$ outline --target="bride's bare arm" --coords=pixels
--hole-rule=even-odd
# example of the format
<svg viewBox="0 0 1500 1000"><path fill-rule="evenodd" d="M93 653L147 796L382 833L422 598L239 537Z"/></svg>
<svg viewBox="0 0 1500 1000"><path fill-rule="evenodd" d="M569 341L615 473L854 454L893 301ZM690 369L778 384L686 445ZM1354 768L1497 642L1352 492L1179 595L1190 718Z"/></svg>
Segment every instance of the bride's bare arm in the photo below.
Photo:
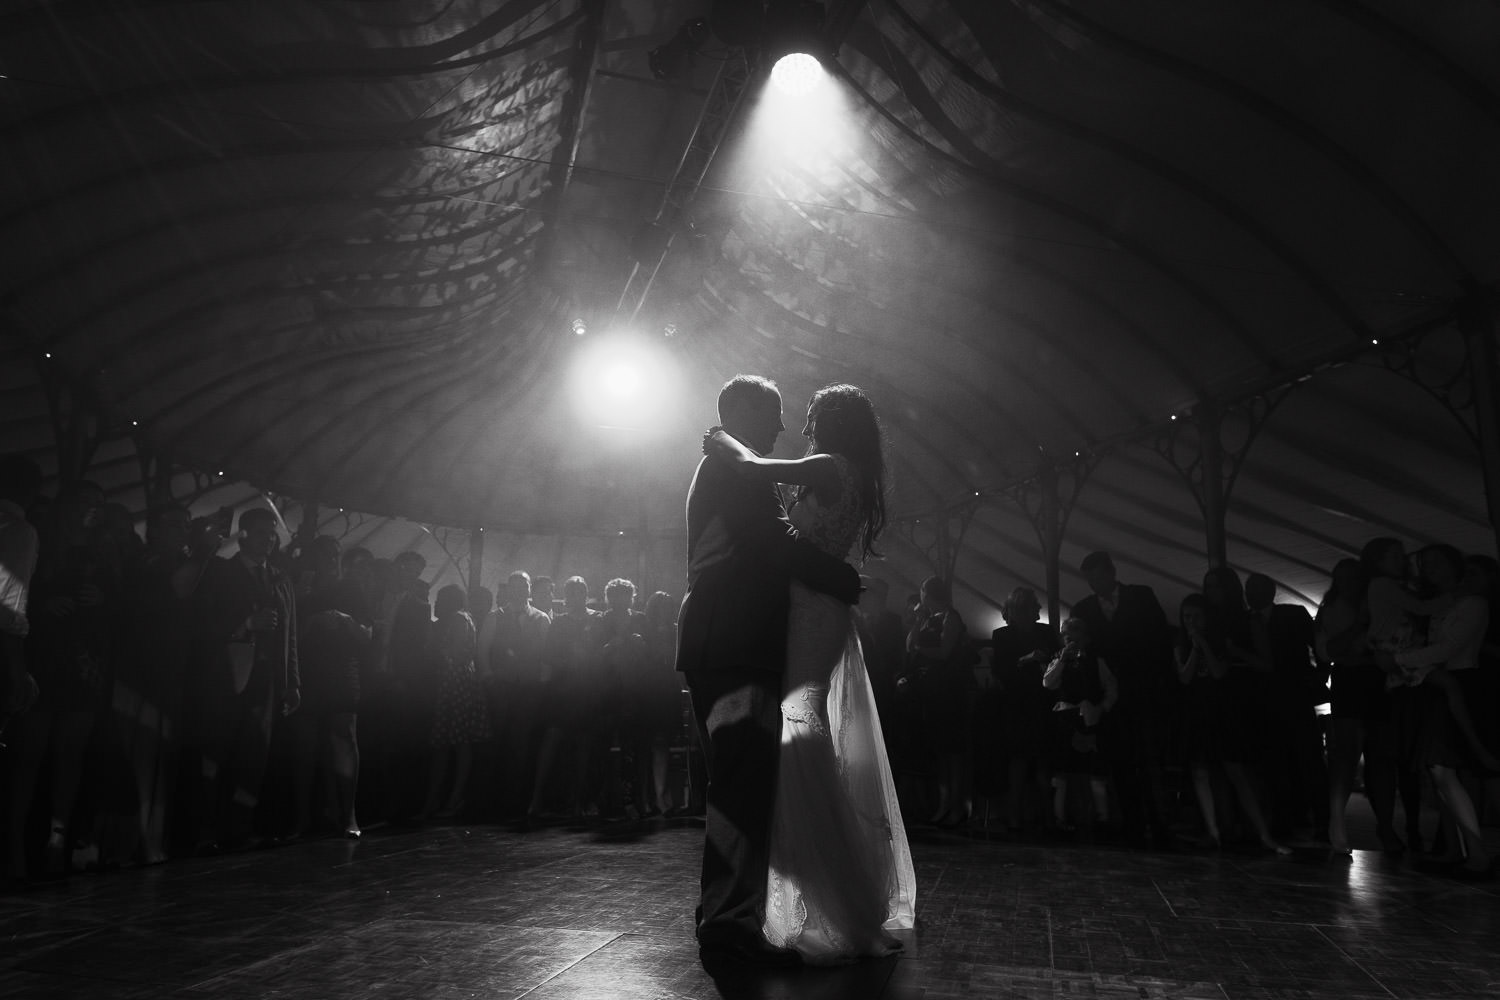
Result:
<svg viewBox="0 0 1500 1000"><path fill-rule="evenodd" d="M736 439L721 429L716 429L704 438L704 453L722 458L732 463L739 474L758 481L806 486L823 502L831 503L837 500L841 487L838 471L831 454L816 454L793 460L772 459L760 457Z"/></svg>

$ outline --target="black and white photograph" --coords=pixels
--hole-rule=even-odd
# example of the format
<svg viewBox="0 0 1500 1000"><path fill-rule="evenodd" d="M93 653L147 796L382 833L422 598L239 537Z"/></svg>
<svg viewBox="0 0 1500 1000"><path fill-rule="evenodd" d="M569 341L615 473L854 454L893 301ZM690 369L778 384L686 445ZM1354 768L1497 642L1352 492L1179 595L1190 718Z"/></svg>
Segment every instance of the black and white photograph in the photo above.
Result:
<svg viewBox="0 0 1500 1000"><path fill-rule="evenodd" d="M1488 0L0 0L0 996L26 1000L1475 1000L1500 996L1500 6Z"/></svg>

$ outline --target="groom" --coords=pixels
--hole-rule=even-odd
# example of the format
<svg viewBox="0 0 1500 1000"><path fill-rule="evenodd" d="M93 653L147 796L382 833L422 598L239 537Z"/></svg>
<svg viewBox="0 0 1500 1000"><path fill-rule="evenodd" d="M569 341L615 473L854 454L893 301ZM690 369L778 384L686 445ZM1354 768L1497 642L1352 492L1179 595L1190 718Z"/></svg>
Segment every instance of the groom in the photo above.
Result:
<svg viewBox="0 0 1500 1000"><path fill-rule="evenodd" d="M859 580L854 568L796 537L776 487L750 484L727 461L706 456L696 472L687 498L688 588L680 614L677 668L685 675L709 774L706 835L696 933L703 958L795 964L796 953L771 947L761 935L780 734L781 675L785 664L790 581L794 578L852 604L858 600ZM773 382L757 376L737 375L724 385L717 400L720 423L726 432L762 456L771 452L783 427L781 395Z"/></svg>

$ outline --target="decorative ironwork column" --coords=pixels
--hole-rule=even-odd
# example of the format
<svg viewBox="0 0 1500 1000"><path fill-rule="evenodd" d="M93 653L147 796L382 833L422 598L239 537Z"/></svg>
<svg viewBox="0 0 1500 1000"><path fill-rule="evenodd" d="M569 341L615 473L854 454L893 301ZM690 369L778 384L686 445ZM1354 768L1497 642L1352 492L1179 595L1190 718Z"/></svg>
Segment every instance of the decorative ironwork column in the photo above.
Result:
<svg viewBox="0 0 1500 1000"><path fill-rule="evenodd" d="M1046 604L1049 622L1055 627L1059 624L1061 609L1060 579L1061 569L1060 551L1067 524L1083 488L1103 454L1092 452L1086 454L1077 451L1070 460L1054 461L1044 454L1039 462L1037 474L1032 478L1018 483L1006 490L1007 495L1019 506L1036 531L1043 555L1046 578Z"/></svg>
<svg viewBox="0 0 1500 1000"><path fill-rule="evenodd" d="M951 589L955 578L957 560L964 536L979 506L980 498L976 495L956 505L894 522L893 527L897 534L924 555L934 575L942 579Z"/></svg>
<svg viewBox="0 0 1500 1000"><path fill-rule="evenodd" d="M1208 563L1215 568L1227 565L1226 516L1234 485L1254 441L1271 415L1285 397L1298 383L1292 382L1225 404L1204 396L1192 411L1190 420L1173 419L1152 446L1175 470L1189 487L1203 517Z"/></svg>
<svg viewBox="0 0 1500 1000"><path fill-rule="evenodd" d="M1500 365L1497 361L1497 351L1500 347L1500 294L1492 286L1475 289L1461 304L1455 315L1455 322L1464 338L1471 390L1470 401L1474 434L1481 459L1489 518L1500 552Z"/></svg>
<svg viewBox="0 0 1500 1000"><path fill-rule="evenodd" d="M468 591L472 607L473 597L482 585L485 537L483 526L473 526L469 532L469 542Z"/></svg>
<svg viewBox="0 0 1500 1000"><path fill-rule="evenodd" d="M108 434L96 400L75 388L71 381L45 363L39 363L38 370L48 404L57 456L57 473L60 489L66 489L85 477L98 447Z"/></svg>

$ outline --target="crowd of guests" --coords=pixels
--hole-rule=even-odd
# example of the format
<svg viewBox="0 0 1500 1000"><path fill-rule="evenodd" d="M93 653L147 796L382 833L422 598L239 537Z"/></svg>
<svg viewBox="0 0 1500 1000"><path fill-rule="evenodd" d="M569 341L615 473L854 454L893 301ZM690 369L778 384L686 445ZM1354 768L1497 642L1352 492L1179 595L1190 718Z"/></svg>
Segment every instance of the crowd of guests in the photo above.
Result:
<svg viewBox="0 0 1500 1000"><path fill-rule="evenodd" d="M498 596L448 585L431 594L422 555L407 551L388 561L324 535L282 547L275 513L259 508L195 519L179 504L153 508L142 540L129 513L84 481L45 502L34 462L0 459L0 639L5 643L0 738L5 745L6 869L12 881L331 834L360 838L363 823L643 817L701 810L680 676L673 669L678 599L614 578L596 595L579 575L562 582L512 572ZM1432 847L1432 861L1477 878L1488 872L1475 779L1500 771L1489 737L1496 721L1496 561L1434 545L1408 556L1400 542L1382 537L1336 567L1316 619L1299 604L1278 604L1272 580L1214 567L1170 620L1150 587L1120 581L1109 553L1091 553L1080 566L1089 588L1058 628L1043 622L1036 594L1019 587L1002 603L1006 624L986 640L970 635L942 578L930 578L895 611L885 582L868 577L856 620L908 823L997 826L1014 835L1071 836L1080 828L1147 848L1244 843L1283 853L1297 836L1349 853L1345 808L1361 774L1385 849ZM1424 786L1441 809L1440 829L1420 829Z"/></svg>
<svg viewBox="0 0 1500 1000"><path fill-rule="evenodd" d="M680 677L673 668L677 600L663 592L642 596L626 578L609 580L598 603L581 576L567 578L556 601L551 580L513 572L499 598L449 585L429 594L423 556L407 551L388 561L324 535L283 548L276 514L262 507L194 520L182 505L153 508L142 541L128 513L111 508L98 486L78 482L49 503L38 499L41 475L33 463L7 458L0 466L0 632L4 637L3 719L6 869L11 882L289 841L320 833L361 838L363 823L647 816L691 809L681 774L669 783L669 751L686 733Z"/></svg>
<svg viewBox="0 0 1500 1000"><path fill-rule="evenodd" d="M1361 768L1383 849L1420 851L1422 859L1464 877L1489 875L1478 801L1486 778L1500 774L1494 737L1500 703L1500 616L1493 613L1500 567L1493 558L1434 544L1409 555L1399 540L1377 537L1336 567L1316 618L1300 604L1276 603L1277 585L1267 576L1212 567L1170 621L1150 587L1121 582L1109 553L1093 552L1080 565L1090 590L1056 631L1042 621L1034 592L1018 587L1002 605L1006 623L983 650L957 621L941 579L932 579L912 598L906 656L895 669L888 736L900 758L925 762L931 821L952 826L972 822L975 800L993 803L1005 827L1014 833L1070 834L1084 821L1100 833L1142 846L1170 848L1190 843L1217 849L1230 839L1285 854L1293 837L1326 846L1335 856L1350 854L1346 809ZM1421 829L1423 788L1430 789L1442 820L1434 831ZM1404 837L1394 822L1398 790L1403 804Z"/></svg>

